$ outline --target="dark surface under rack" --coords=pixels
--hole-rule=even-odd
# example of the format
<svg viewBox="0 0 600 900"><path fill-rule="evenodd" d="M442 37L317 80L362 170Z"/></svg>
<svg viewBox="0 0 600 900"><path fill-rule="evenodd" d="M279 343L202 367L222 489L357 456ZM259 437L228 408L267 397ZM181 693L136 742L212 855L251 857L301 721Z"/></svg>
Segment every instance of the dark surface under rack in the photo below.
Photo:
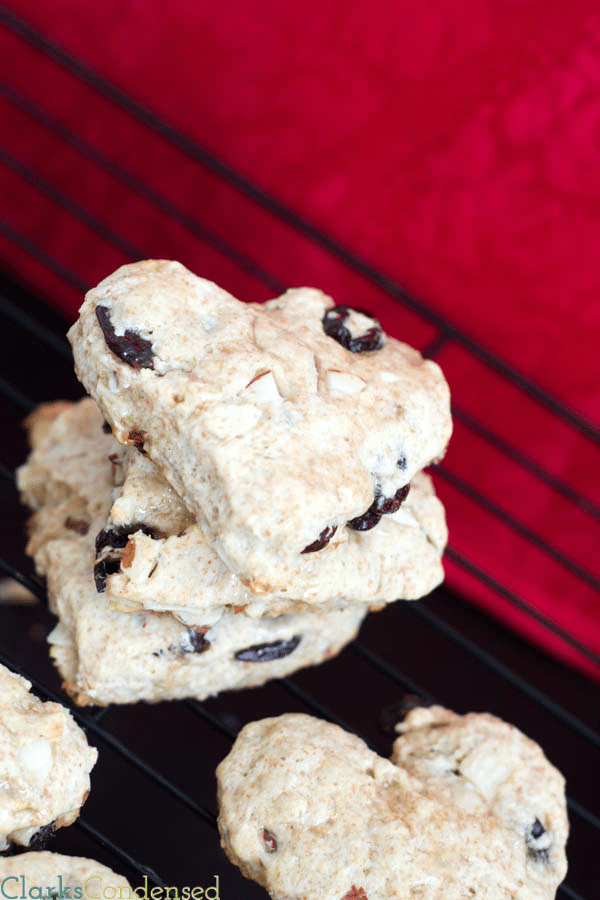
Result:
<svg viewBox="0 0 600 900"><path fill-rule="evenodd" d="M64 334L67 322L7 275L0 276L0 352L3 362L0 387L2 526L1 575L15 577L36 590L42 599L35 605L0 604L0 661L31 679L39 697L56 699L70 707L101 755L92 776L92 791L77 824L54 835L49 849L96 858L124 874L134 884L181 886L210 886L218 874L222 900L265 897L265 891L242 878L220 850L216 826L215 767L226 754L237 731L247 721L288 711L303 711L328 718L363 736L376 750L388 756L392 739L380 727L381 712L407 693L436 700L457 711L488 710L515 724L542 745L549 757L567 776L571 833L568 849L570 871L557 896L595 900L600 896L599 838L600 830L600 734L598 686L534 649L444 587L418 603L398 603L368 618L358 639L335 660L257 689L222 695L201 704L195 701L79 710L71 705L50 662L45 639L53 623L23 550L26 513L19 505L13 473L26 456L25 434L20 422L38 401L81 397Z"/></svg>
<svg viewBox="0 0 600 900"><path fill-rule="evenodd" d="M15 577L38 593L40 602L29 605L0 602L0 662L29 677L39 697L56 699L70 707L101 755L92 775L92 792L77 823L52 837L48 849L92 857L123 873L134 884L181 886L210 886L218 874L222 900L264 900L266 892L241 877L220 850L216 826L215 767L228 751L237 731L247 721L288 711L306 711L335 721L358 733L382 754L389 755L392 738L379 727L381 712L409 692L459 711L488 710L511 722L540 743L567 778L571 832L568 848L570 870L558 898L600 899L600 688L532 647L444 587L418 603L396 604L368 618L357 640L333 661L251 691L229 692L201 704L195 701L80 710L72 706L49 659L46 637L54 623L24 552L26 511L19 505L13 473L28 452L21 421L39 401L81 397L64 334L69 323L9 274L0 272L0 508L1 522L0 577ZM434 336L425 353L435 356L452 342L570 427L598 442L599 435L590 424L532 384L374 268L243 177L0 5L0 26L28 47L34 66L38 55L60 66L64 75L154 136L164 141L271 218L272 229L282 228L309 242L313 256L352 272L361 283L426 323ZM87 160L98 176L115 181L125 196L133 195L198 241L199 252L208 251L276 294L286 286L279 273L270 272L177 205L25 93L11 80L0 79L0 98L38 129L40 147L48 140ZM0 147L0 163L52 209L52 217L71 217L87 235L125 261L151 255L147 247L139 249L134 236L98 219L77 196L66 193L4 147ZM81 293L88 286L84 266L76 273L50 253L38 236L20 233L0 214L0 233L34 265L53 273L66 291ZM453 410L457 420L597 519L598 509L495 434L490 434L463 410ZM526 615L534 615L506 586L479 570L473 561L448 551L482 588L490 588ZM471 499L496 517L503 513L471 490ZM536 543L537 549L570 565L556 549ZM516 520L506 521L529 541L536 541ZM586 572L570 566L576 576L592 584ZM468 486L454 479L455 489L468 492Z"/></svg>
<svg viewBox="0 0 600 900"><path fill-rule="evenodd" d="M600 687L538 651L444 587L418 603L396 604L368 618L357 640L333 661L251 691L229 692L201 704L195 701L80 710L72 706L49 659L46 637L54 623L24 552L26 511L19 505L13 473L28 452L21 421L39 401L81 397L64 334L69 323L6 273L0 273L0 508L1 522L0 577L15 577L38 592L41 601L32 605L0 603L0 662L29 677L39 697L56 699L70 707L101 755L92 775L92 792L77 823L52 837L48 849L97 858L139 885L148 877L149 885L210 886L218 874L222 900L264 900L266 892L241 877L220 850L216 826L215 767L228 751L236 732L247 721L288 711L309 712L335 721L358 733L382 754L389 755L392 739L379 726L382 711L408 693L439 701L457 711L488 710L511 722L540 743L567 778L571 835L568 846L569 872L558 898L600 899ZM452 341L564 422L598 441L591 426L523 378L383 275L164 122L0 5L0 24L34 52L54 61L73 79L165 141L272 217L276 224L311 242L311 252L322 254L427 323L436 336L425 351L433 357ZM133 194L256 281L276 294L285 286L279 275L267 271L79 134L7 80L0 79L0 97L38 127L41 146L47 138L84 157L96 171L118 182L123 193ZM76 196L67 195L1 146L0 164L28 185L60 215L72 217L96 240L129 260L149 255L148 248L137 248L134 237L97 219ZM35 264L56 275L67 290L84 291L87 281L0 215L0 232ZM548 480L548 473L455 408L455 417L537 477ZM512 605L521 603L503 583L493 582L469 560L454 553L454 561L471 573L476 583L494 590ZM571 491L566 498L597 517L599 511ZM486 499L472 494L473 503L484 504ZM567 490L550 479L553 489ZM456 490L469 489L455 480Z"/></svg>

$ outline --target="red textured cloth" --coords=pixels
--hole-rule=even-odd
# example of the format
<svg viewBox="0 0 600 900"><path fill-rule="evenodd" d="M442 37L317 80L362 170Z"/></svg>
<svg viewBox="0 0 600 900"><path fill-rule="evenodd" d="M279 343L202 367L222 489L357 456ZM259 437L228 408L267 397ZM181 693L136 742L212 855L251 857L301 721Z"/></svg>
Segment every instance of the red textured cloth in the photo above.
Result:
<svg viewBox="0 0 600 900"><path fill-rule="evenodd" d="M456 408L456 433L435 483L447 507L451 538L446 580L451 586L563 660L598 678L600 665L516 606L516 597L594 652L600 654L599 543L600 480L598 342L600 319L600 13L595 0L507 2L503 0L429 3L306 0L301 4L107 0L102 4L12 0L0 9L0 253L3 263L73 316L81 301L81 291L133 257L174 257L244 299L259 300L278 293L277 285L311 284L330 292L338 302L371 307L388 331L423 350L438 336L438 320L408 307L297 223L206 164L194 149L198 145L393 282L400 283L454 328L436 355L450 382ZM169 127L190 143L177 147Z"/></svg>

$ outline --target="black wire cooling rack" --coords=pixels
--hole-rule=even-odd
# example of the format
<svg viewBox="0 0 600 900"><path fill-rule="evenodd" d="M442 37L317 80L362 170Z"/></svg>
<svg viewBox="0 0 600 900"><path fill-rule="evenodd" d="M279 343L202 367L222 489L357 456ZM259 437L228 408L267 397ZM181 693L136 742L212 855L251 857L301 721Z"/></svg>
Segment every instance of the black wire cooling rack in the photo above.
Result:
<svg viewBox="0 0 600 900"><path fill-rule="evenodd" d="M32 680L37 695L67 704L101 754L92 776L92 791L77 825L57 832L50 845L52 850L93 857L122 872L135 884L179 887L210 886L218 875L221 898L264 898L264 891L241 878L220 851L217 832L214 770L242 725L251 720L288 711L306 711L335 722L363 736L374 749L389 755L392 738L382 727L385 710L407 693L441 702L457 711L488 710L513 723L539 742L567 778L572 833L569 844L570 873L558 896L595 900L600 894L598 847L600 786L596 773L600 758L597 687L528 645L442 587L420 603L396 604L368 618L358 639L335 660L258 689L226 694L203 703L193 701L80 710L71 706L49 661L45 640L54 620L46 610L44 593L23 553L26 512L19 505L12 472L27 454L22 419L38 402L58 398L76 399L81 396L64 336L66 322L5 275L0 281L0 344L5 372L0 384L2 435L2 573L26 585L41 599L37 604L0 604L0 662Z"/></svg>
<svg viewBox="0 0 600 900"><path fill-rule="evenodd" d="M80 710L72 706L49 659L46 638L55 621L46 609L45 594L24 554L26 511L19 505L13 473L28 453L22 419L39 401L78 398L83 394L74 377L70 350L64 336L69 323L8 272L0 271L0 333L1 523L0 574L27 586L40 600L35 604L0 602L0 662L30 679L38 696L67 704L101 755L92 775L92 791L77 824L54 835L48 849L95 858L121 872L135 885L207 887L218 881L222 900L261 900L266 892L242 878L220 850L216 827L215 770L243 723L289 711L305 711L329 719L361 735L376 750L389 756L393 737L382 728L385 711L407 693L438 701L457 711L487 710L513 723L538 742L567 778L571 835L568 847L569 873L558 897L591 900L600 899L600 714L600 688L542 653L444 587L418 603L393 605L367 619L358 638L335 659L254 690L227 693L203 703L193 701ZM166 141L318 251L428 325L432 336L424 351L430 358L455 345L563 424L598 444L598 430L356 255L277 201L1 6L0 26L147 129ZM199 247L207 247L275 293L285 289L285 282L185 210L55 116L8 79L0 79L0 98L57 140L197 239ZM52 203L58 215L71 217L128 260L153 255L114 225L100 220L74 195L66 192L0 145L0 165ZM454 408L455 420L597 521L599 508L498 434L493 433L459 406ZM597 578L442 466L438 475L574 575L583 585L599 587ZM90 286L84 276L50 253L43 243L0 217L0 232L34 265L53 273L66 288L82 292ZM599 658L532 609L503 582L451 547L447 555L478 583L598 663Z"/></svg>

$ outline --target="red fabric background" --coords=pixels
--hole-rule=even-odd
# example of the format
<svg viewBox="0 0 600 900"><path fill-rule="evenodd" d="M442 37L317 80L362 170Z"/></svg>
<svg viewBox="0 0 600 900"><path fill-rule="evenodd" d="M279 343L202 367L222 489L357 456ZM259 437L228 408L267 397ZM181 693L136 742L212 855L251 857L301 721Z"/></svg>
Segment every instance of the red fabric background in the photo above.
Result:
<svg viewBox="0 0 600 900"><path fill-rule="evenodd" d="M423 349L436 335L435 326L392 299L332 254L206 167L15 31L12 13L124 92L411 292L590 424L600 419L598 340L600 320L600 14L595 0L467 0L463 4L308 0L300 5L268 3L106 0L103 4L12 0L0 8L0 170L0 255L7 265L73 316L81 301L81 288L66 281L60 265L90 286L133 256L173 257L245 299L263 299L277 292L188 227L120 177L115 164L269 272L277 283L321 286L338 301L373 308L388 331ZM453 551L600 654L598 521L600 453L599 443L498 373L459 342L450 341L436 357L446 372L458 411L456 432L436 486L447 506ZM450 585L571 664L598 678L600 667L528 617L453 555L446 568ZM469 417L595 504L595 511L574 502L474 430ZM112 174L35 113L31 104L113 162ZM11 229L48 254L41 262ZM65 205L64 194L78 201L76 210Z"/></svg>

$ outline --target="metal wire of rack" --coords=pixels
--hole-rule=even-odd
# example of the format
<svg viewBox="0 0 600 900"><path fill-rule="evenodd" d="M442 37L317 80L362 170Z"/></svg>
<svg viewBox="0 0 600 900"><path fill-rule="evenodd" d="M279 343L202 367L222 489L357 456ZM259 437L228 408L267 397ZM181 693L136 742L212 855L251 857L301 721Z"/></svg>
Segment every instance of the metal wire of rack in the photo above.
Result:
<svg viewBox="0 0 600 900"><path fill-rule="evenodd" d="M411 692L427 700L438 699L456 709L489 708L538 737L552 757L552 744L547 735L560 732L561 769L588 759L583 771L591 772L600 747L600 736L593 723L598 704L596 687L549 660L464 605L443 588L424 603L401 605L378 614L367 625L365 637L323 669L340 669L340 673L305 672L260 690L262 696L278 693L275 709L304 708L362 734L375 749L385 752L385 740L377 731L377 712L400 693ZM37 365L16 380L4 380L0 387L5 416L13 433L4 447L21 446L16 455L3 462L4 487L11 494L5 526L4 545L11 544L9 557L0 559L2 571L44 596L22 556L20 530L13 524L24 519L18 508L12 470L24 453L23 436L18 429L20 419L41 400L57 396L77 396L80 391L73 378L67 345L60 339L60 323L55 315L52 330L24 311L36 306L20 287L5 280L1 303L4 319L5 352L19 347L15 365L22 366L23 359L36 359ZM205 806L175 781L169 773L180 766L174 759L164 771L147 761L145 754L123 737L130 731L122 710L73 711L94 742L106 748L185 809L214 830L214 801ZM3 620L0 662L32 678L38 695L66 702L47 660L40 660L40 645L26 636L39 636L41 622L48 618L41 607L0 608ZM193 701L173 705L193 714L221 738L232 739L243 721L274 711L270 701L260 702L257 711L235 696L224 697L202 704ZM144 847L130 853L126 840L113 840L105 808L100 815L102 828L87 820L87 809L77 829L119 862L156 884L177 883L178 873L173 871L168 880L155 873L155 848L149 860ZM589 807L589 789L569 799L574 836L579 834L582 846L592 843L600 827L600 820ZM347 677L362 684L362 706L355 696L347 698L342 689ZM23 381L35 380L38 391L31 399L23 390ZM545 689L549 673L559 690L560 700ZM560 891L570 897L587 896L567 883ZM55 840L72 848L72 841L60 833ZM428 647L424 661L414 646ZM533 726L536 720L544 720L538 736ZM39 374L49 371L53 376L40 383ZM366 681L377 681L377 688L366 689ZM425 628L425 636L420 642L415 635ZM203 779L210 780L211 769L203 771ZM582 869L579 865L574 884L581 879ZM140 713L129 710L128 715L135 719ZM144 810L148 804L147 797L139 804ZM438 681L442 672L444 691ZM165 820L157 811L153 818ZM226 864L220 859L219 872Z"/></svg>
<svg viewBox="0 0 600 900"><path fill-rule="evenodd" d="M378 752L389 753L392 741L379 727L380 712L406 691L461 711L485 708L512 722L538 741L567 777L572 832L569 847L570 871L557 896L593 900L600 895L600 874L592 847L598 846L600 785L594 776L600 757L599 690L593 683L544 655L443 587L420 603L394 605L367 620L359 638L334 661L251 691L225 694L208 701L80 710L69 702L48 659L44 641L53 621L43 605L0 605L0 662L31 679L37 695L67 704L100 752L90 798L77 825L56 834L50 849L95 857L139 882L145 877L157 886L209 884L219 874L222 897L264 898L264 891L241 878L218 848L213 771L242 725L252 719L291 710L310 711L358 733ZM27 452L20 421L39 401L82 395L73 375L70 351L63 337L67 322L7 272L0 277L1 351L7 367L0 383L3 458L0 463L3 516L0 572L26 585L43 600L44 592L23 555L25 513L18 505L13 473ZM590 423L519 373L360 258L195 144L0 6L0 23L168 140L224 181L433 327L434 336L422 350L433 358L455 343L574 430L599 443L600 436ZM282 280L80 136L10 84L0 80L0 95L105 171L231 262L278 293L285 287ZM147 254L117 228L98 219L77 198L64 193L6 150L0 149L0 164L30 183L66 214L72 215L131 260ZM458 406L454 418L594 519L600 518L598 506ZM439 474L586 584L598 587L597 577L442 466ZM600 662L597 655L531 607L526 600L450 546L448 557L479 581L592 660ZM0 221L0 231L30 256L80 292L88 287L87 280L8 222Z"/></svg>

